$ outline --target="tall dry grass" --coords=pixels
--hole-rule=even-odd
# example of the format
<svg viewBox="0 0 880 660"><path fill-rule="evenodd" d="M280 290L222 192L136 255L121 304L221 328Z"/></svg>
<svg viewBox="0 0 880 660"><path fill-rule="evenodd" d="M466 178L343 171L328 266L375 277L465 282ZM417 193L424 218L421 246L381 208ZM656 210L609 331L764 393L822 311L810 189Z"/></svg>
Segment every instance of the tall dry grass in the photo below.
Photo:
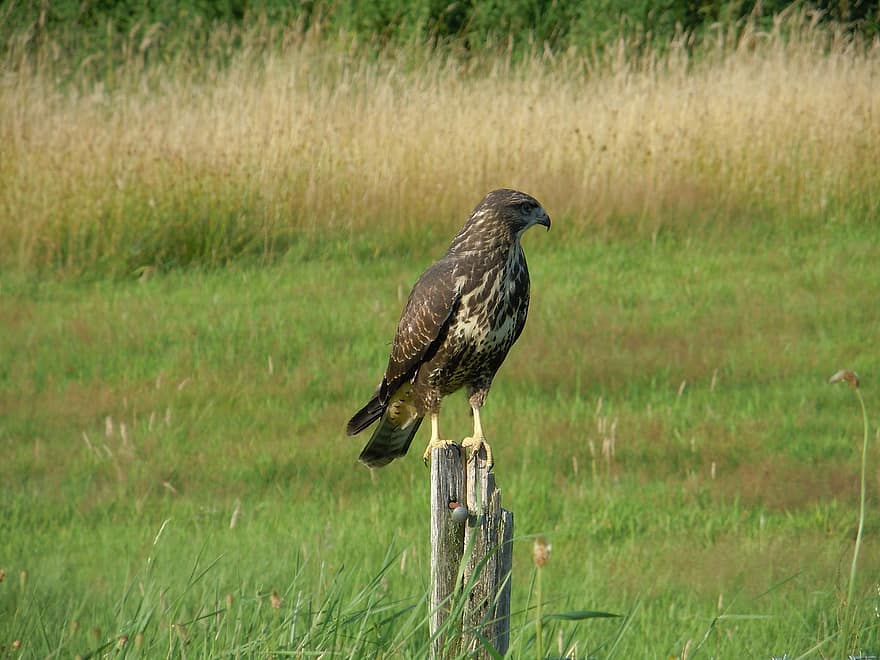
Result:
<svg viewBox="0 0 880 660"><path fill-rule="evenodd" d="M597 59L574 52L558 55L543 53L516 63L506 55L464 58L421 51L366 58L319 35L287 34L282 49L248 48L248 38L261 43L265 35L245 35L245 46L223 67L183 64L147 65L134 47L129 66L97 73L86 66L60 74L64 57L43 44L44 57L27 58L11 45L2 66L0 110L0 266L76 273L97 269L121 273L143 266L191 262L218 263L244 252L271 254L302 238L344 238L365 230L416 234L426 222L451 230L486 190L504 185L533 192L570 230L653 230L662 225L694 222L741 223L768 209L771 216L814 219L824 214L865 217L878 209L880 146L880 48L857 43L796 18L767 33L747 30L734 39L721 31L694 55L683 39L664 52L633 55L624 42Z"/></svg>

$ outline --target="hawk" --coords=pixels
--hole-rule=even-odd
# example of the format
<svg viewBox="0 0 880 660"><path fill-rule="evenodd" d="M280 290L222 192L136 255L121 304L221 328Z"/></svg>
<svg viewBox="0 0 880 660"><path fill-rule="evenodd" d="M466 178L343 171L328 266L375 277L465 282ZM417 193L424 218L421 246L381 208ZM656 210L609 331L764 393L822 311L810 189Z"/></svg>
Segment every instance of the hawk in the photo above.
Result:
<svg viewBox="0 0 880 660"><path fill-rule="evenodd" d="M526 193L503 188L488 193L476 207L443 256L423 273L412 289L399 321L385 372L371 400L348 421L347 435L355 435L380 420L358 460L370 467L381 467L406 453L425 415L431 418L432 435L423 457L427 463L433 448L452 446L439 432L439 411L442 398L465 386L473 413L474 433L461 444L475 453L485 447L489 467L494 462L481 425L480 412L497 371L525 326L530 296L529 272L519 238L534 224L550 228L551 220L539 202Z"/></svg>

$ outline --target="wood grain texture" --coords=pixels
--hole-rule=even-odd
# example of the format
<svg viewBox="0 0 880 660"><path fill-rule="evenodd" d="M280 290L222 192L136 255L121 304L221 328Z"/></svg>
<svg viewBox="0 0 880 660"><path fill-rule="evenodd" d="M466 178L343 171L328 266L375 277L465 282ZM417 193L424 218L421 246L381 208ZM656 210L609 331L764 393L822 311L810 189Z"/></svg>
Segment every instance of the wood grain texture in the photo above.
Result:
<svg viewBox="0 0 880 660"><path fill-rule="evenodd" d="M432 637L436 636L432 644L432 657L439 658L456 655L457 639L460 635L460 625L445 626L451 610L452 599L456 589L460 563L463 551L466 526L453 520L449 502L464 502L466 493L465 478L461 457L461 450L458 446L447 449L433 449L431 457L431 598L430 629Z"/></svg>
<svg viewBox="0 0 880 660"><path fill-rule="evenodd" d="M460 448L434 449L431 458L431 610L432 658L454 657L464 651L471 658L491 658L482 639L503 655L508 650L512 562L513 514L501 507L501 491L495 485L495 474L488 470L485 450L481 449L464 467ZM466 524L454 522L450 502L465 504L470 513Z"/></svg>
<svg viewBox="0 0 880 660"><path fill-rule="evenodd" d="M488 471L485 450L481 449L467 464L467 503L471 513L465 543L464 555L467 561L463 575L464 585L469 588L468 601L463 614L464 643L470 657L489 658L489 654L478 638L482 637L503 655L509 646L510 579L512 558L513 514L501 507L501 490L496 487L495 474Z"/></svg>

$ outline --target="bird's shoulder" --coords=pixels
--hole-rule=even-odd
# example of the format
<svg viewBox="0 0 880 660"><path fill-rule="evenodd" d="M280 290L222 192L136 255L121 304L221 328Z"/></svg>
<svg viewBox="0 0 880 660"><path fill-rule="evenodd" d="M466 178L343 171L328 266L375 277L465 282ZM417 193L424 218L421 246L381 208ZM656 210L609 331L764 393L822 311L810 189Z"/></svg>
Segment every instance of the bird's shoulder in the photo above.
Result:
<svg viewBox="0 0 880 660"><path fill-rule="evenodd" d="M384 381L387 388L393 389L397 383L410 377L422 362L433 353L460 301L461 286L455 261L444 257L432 264L419 278L412 290L401 314L393 342Z"/></svg>

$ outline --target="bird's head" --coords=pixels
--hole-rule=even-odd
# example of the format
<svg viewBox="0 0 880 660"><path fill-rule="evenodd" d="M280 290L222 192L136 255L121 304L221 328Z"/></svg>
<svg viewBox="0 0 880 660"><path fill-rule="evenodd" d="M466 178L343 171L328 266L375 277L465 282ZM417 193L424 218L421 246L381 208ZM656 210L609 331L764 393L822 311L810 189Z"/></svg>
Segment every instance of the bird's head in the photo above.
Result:
<svg viewBox="0 0 880 660"><path fill-rule="evenodd" d="M467 221L454 239L449 250L451 254L484 250L516 243L524 231L534 225L541 225L550 228L550 218L539 202L529 195L515 190L507 189L499 189L488 193L474 209Z"/></svg>
<svg viewBox="0 0 880 660"><path fill-rule="evenodd" d="M541 204L534 198L526 193L509 189L498 189L487 194L475 210L475 215L482 210L486 210L498 220L504 223L512 234L518 238L524 231L535 225L541 225L550 230L551 220Z"/></svg>

